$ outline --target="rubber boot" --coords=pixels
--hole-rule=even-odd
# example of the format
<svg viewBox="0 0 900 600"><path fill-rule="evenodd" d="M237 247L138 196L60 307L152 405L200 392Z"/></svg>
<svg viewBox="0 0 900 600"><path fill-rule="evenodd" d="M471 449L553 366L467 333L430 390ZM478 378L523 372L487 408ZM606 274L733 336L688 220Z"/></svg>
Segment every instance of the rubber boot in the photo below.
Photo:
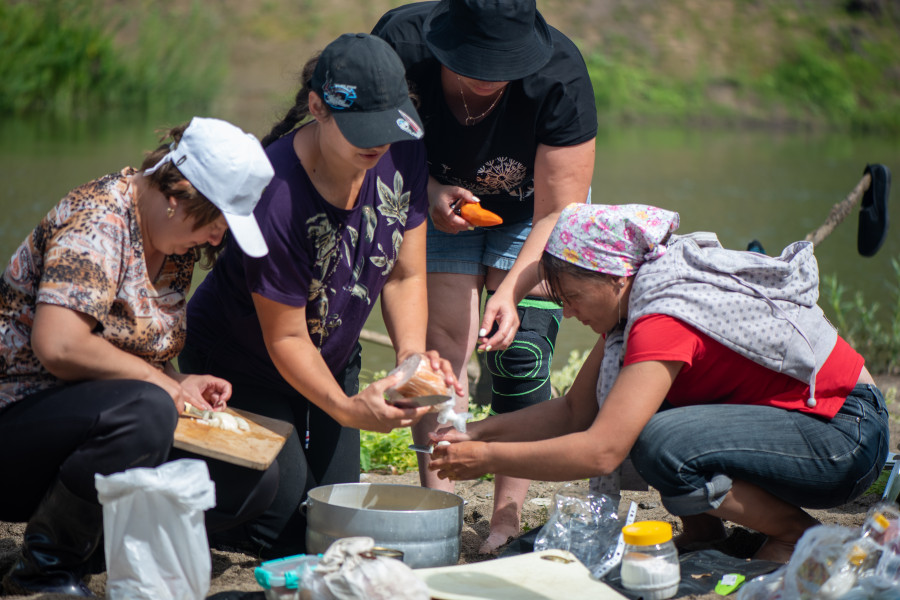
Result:
<svg viewBox="0 0 900 600"><path fill-rule="evenodd" d="M3 581L3 590L8 594L58 593L84 597L95 597L84 582L84 577L89 574L89 559L96 550L103 531L102 506L76 496L57 480L42 501L26 527L21 555Z"/></svg>

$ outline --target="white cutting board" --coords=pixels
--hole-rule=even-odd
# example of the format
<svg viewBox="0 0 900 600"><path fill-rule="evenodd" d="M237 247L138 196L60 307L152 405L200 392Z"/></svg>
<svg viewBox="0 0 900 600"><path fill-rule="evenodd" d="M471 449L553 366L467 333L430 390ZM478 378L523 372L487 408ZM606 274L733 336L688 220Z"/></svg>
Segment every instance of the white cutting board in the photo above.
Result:
<svg viewBox="0 0 900 600"><path fill-rule="evenodd" d="M573 554L560 550L547 550L469 564L434 568L417 569L413 572L425 582L433 599L438 600L553 600L563 598L567 600L627 600L627 598L608 585L591 577L590 572Z"/></svg>

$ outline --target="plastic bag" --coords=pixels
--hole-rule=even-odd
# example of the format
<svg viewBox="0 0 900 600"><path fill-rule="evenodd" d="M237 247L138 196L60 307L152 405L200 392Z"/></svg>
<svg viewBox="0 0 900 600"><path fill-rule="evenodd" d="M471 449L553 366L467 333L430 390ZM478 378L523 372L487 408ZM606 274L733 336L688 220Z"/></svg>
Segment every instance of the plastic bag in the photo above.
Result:
<svg viewBox="0 0 900 600"><path fill-rule="evenodd" d="M393 402L405 399L426 396L448 396L452 395L444 380L443 375L432 368L430 362L425 355L416 353L410 356L388 373L389 376L399 372L402 377L402 381L387 389L385 394L389 401Z"/></svg>
<svg viewBox="0 0 900 600"><path fill-rule="evenodd" d="M95 482L100 502L103 506L104 544L108 577L107 598L137 600L202 600L210 590L211 562L203 511L215 506L215 493L206 462L195 459L183 459L163 464L156 468L136 468L107 476L95 475Z"/></svg>
<svg viewBox="0 0 900 600"><path fill-rule="evenodd" d="M469 412L456 413L455 408L456 400L451 389L444 382L443 375L432 368L426 355L417 353L410 356L387 374L401 373L402 381L387 389L385 394L389 402L396 402L406 399L412 399L425 396L447 396L448 400L431 406L430 412L438 413L437 420L439 424L449 424L462 433L466 433L466 422L474 416Z"/></svg>
<svg viewBox="0 0 900 600"><path fill-rule="evenodd" d="M774 572L757 577L745 583L739 588L736 600L782 600L786 598L783 594L783 584L786 567L782 567Z"/></svg>
<svg viewBox="0 0 900 600"><path fill-rule="evenodd" d="M553 549L565 550L574 554L598 579L616 564L612 560L618 544L622 526L617 515L618 505L611 497L601 494L595 494L571 483L566 483L555 495L555 507L547 522L541 529L534 543L534 551Z"/></svg>
<svg viewBox="0 0 900 600"><path fill-rule="evenodd" d="M861 530L831 525L821 525L808 529L798 542L789 563L769 575L749 581L739 591L738 600L877 600L890 597L900 597L900 586L890 579L879 574L877 566L883 562L885 555L893 556L892 552L875 539L868 520Z"/></svg>
<svg viewBox="0 0 900 600"><path fill-rule="evenodd" d="M429 600L430 594L424 582L416 576L411 568L399 560L373 555L374 541L371 537L358 536L339 539L333 542L323 555L314 571L302 580L300 597L305 600Z"/></svg>

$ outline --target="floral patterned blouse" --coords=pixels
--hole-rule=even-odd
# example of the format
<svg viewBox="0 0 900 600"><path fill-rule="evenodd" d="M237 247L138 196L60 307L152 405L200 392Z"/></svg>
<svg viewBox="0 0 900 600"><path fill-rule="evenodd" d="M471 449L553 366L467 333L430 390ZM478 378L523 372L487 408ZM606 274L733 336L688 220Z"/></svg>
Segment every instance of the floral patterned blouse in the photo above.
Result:
<svg viewBox="0 0 900 600"><path fill-rule="evenodd" d="M189 290L195 258L191 253L184 256L167 256L156 282L151 282L147 271L131 181L135 171L127 168L75 188L48 213L14 253L0 279L0 409L31 394L65 384L44 368L33 352L30 340L36 305L42 303L57 305L88 315L98 321L94 332L120 349L140 357L160 369L179 353L184 344L186 296Z"/></svg>

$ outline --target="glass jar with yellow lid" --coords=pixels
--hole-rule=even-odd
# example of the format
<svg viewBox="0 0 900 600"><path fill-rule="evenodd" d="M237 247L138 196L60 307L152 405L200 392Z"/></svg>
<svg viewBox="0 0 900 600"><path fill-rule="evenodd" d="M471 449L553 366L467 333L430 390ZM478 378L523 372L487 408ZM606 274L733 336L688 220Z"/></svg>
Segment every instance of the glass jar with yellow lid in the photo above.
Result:
<svg viewBox="0 0 900 600"><path fill-rule="evenodd" d="M672 540L672 525L662 521L639 521L625 526L622 530L625 547L620 570L622 585L629 590L641 593L644 600L663 600L675 596L678 590L680 579L680 568L677 551Z"/></svg>

